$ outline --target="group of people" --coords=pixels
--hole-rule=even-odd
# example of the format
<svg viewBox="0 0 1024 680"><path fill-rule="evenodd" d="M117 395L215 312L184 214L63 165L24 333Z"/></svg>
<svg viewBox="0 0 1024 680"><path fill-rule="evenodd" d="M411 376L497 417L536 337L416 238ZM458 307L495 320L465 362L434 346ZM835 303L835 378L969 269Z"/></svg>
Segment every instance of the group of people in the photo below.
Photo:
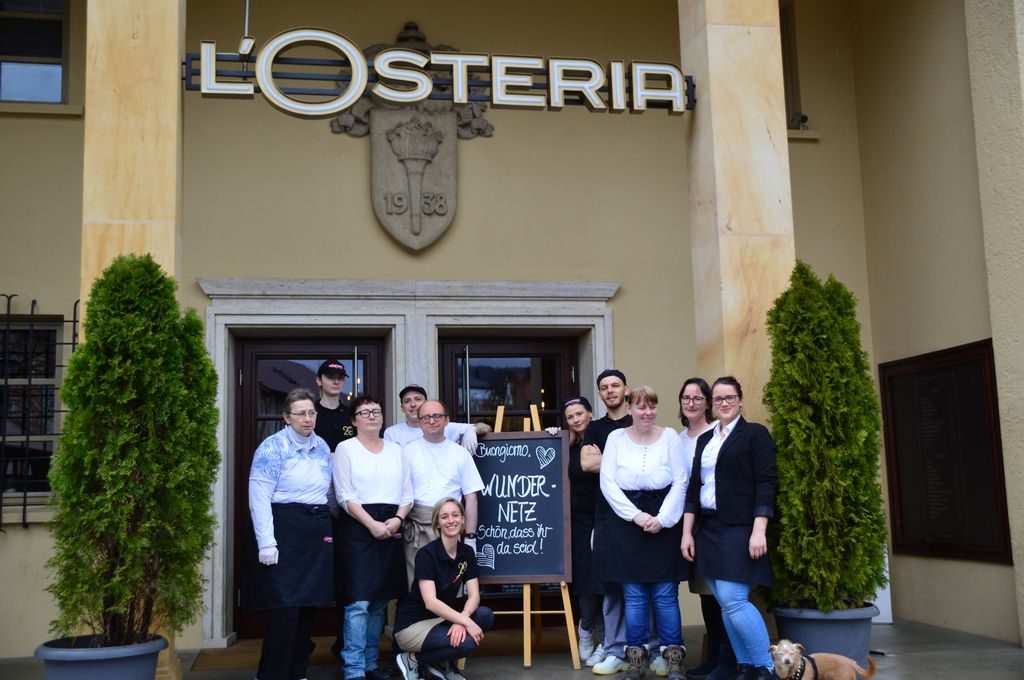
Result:
<svg viewBox="0 0 1024 680"><path fill-rule="evenodd" d="M383 408L372 396L357 396L347 409L339 399L347 376L341 362L327 361L318 370L319 399L306 389L295 389L285 398L284 429L268 437L257 449L250 472L249 503L260 563L255 608L269 612L258 673L259 680L303 680L313 645L310 638L315 607L338 603L338 638L331 650L342 659L345 680L381 679L378 648L388 601L398 599L393 631L398 667L405 679L463 680L454 662L474 652L495 618L481 603L475 549L478 497L484 486L471 455L477 444L473 426L450 423L446 407L414 384L399 393L405 422L382 430ZM623 372L611 368L597 376L598 393L608 412L597 420L586 397L569 398L562 410L570 435L569 467L571 521L572 593L580 615L580 652L596 675L624 672L626 680L640 680L648 669L671 680L686 678L678 586L684 580L699 594L708 634L708 661L699 669L711 680L764 680L773 677L767 630L759 611L748 599L751 586L772 584L765 531L773 511L776 480L775 448L766 428L742 418L743 392L735 377L720 377L710 386L701 378L686 379L678 395L682 433L657 425L658 395L649 387L628 388Z"/></svg>
<svg viewBox="0 0 1024 680"><path fill-rule="evenodd" d="M690 581L691 591L699 593L708 636L708 660L689 674L715 680L765 680L773 676L766 624L748 596L752 585L771 585L772 576L767 554L766 529L773 512L776 481L775 447L765 427L742 418L743 393L740 383L731 376L720 377L711 385L701 378L686 379L679 393L679 416L684 430L680 433L656 424L659 396L648 386L629 388L622 372L611 368L597 376L598 392L608 414L595 420L589 400L579 396L565 402L563 414L570 433L569 471L572 527L573 592L580 614L580 651L595 674L610 675L624 670L626 680L642 679L648 669L671 680L687 678L678 593L681 581Z"/></svg>
<svg viewBox="0 0 1024 680"><path fill-rule="evenodd" d="M454 662L472 653L493 623L493 612L481 605L474 546L477 496L484 486L470 454L477 444L473 426L451 424L444 404L428 399L423 387L409 384L399 395L406 421L382 431L383 408L375 398L361 394L346 407L340 399L348 373L340 361L326 361L318 369L319 398L301 387L286 395L283 416L285 427L262 442L255 453L249 476L249 504L258 553L257 580L252 608L268 612L257 676L259 680L304 680L313 644L310 639L315 609L337 603L337 639L331 651L341 659L345 680L378 680L388 677L379 667L379 646L389 600L398 600L393 629L398 666L407 680L421 678L462 679Z"/></svg>

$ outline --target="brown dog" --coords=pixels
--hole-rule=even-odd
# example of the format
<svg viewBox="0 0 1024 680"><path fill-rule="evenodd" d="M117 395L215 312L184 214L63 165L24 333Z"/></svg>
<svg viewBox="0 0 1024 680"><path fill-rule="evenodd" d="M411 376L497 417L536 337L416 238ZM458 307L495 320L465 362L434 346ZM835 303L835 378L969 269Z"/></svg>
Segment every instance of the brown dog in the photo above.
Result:
<svg viewBox="0 0 1024 680"><path fill-rule="evenodd" d="M803 656L804 646L782 638L778 644L770 647L776 674L783 680L857 680L858 676L871 679L876 673L876 665L873 659L868 658L868 669L861 668L854 660L841 655L828 653L817 653L807 656Z"/></svg>

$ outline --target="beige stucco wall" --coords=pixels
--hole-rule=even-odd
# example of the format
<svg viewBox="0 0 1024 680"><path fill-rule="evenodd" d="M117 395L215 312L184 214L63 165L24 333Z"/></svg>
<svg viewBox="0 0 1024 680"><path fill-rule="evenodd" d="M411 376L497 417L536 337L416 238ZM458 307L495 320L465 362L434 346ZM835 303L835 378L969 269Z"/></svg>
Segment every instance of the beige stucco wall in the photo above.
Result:
<svg viewBox="0 0 1024 680"><path fill-rule="evenodd" d="M955 0L905 0L851 3L850 16L854 30L854 57L873 336L876 362L883 362L991 337L963 6ZM1019 641L1013 567L972 562L895 555L891 564L894 615L1012 641Z"/></svg>

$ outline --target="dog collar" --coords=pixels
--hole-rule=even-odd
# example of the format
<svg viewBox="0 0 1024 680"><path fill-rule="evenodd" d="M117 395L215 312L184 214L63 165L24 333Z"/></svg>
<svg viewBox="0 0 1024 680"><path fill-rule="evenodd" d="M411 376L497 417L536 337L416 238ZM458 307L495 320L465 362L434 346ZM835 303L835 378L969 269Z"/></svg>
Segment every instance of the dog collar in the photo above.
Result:
<svg viewBox="0 0 1024 680"><path fill-rule="evenodd" d="M806 657L801 656L801 662L799 667L794 673L790 675L788 680L802 680L806 667Z"/></svg>

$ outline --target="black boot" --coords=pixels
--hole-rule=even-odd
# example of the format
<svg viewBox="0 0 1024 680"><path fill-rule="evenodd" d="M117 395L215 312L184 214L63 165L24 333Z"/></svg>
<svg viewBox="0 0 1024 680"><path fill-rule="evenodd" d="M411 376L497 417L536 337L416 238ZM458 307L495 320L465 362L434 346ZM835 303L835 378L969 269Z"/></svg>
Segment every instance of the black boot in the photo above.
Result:
<svg viewBox="0 0 1024 680"><path fill-rule="evenodd" d="M719 651L719 661L717 667L706 676L705 680L733 680L737 674L736 658L730 643L726 639L722 644Z"/></svg>
<svg viewBox="0 0 1024 680"><path fill-rule="evenodd" d="M700 664L687 672L687 677L693 680L699 680L712 672L719 664L720 651L722 644L720 640L709 636L707 643L707 650L706 659Z"/></svg>
<svg viewBox="0 0 1024 680"><path fill-rule="evenodd" d="M753 680L778 680L778 676L774 673L774 668L760 667L756 667L754 670Z"/></svg>
<svg viewBox="0 0 1024 680"><path fill-rule="evenodd" d="M755 680L755 667L749 664L738 664L738 674L734 680Z"/></svg>

